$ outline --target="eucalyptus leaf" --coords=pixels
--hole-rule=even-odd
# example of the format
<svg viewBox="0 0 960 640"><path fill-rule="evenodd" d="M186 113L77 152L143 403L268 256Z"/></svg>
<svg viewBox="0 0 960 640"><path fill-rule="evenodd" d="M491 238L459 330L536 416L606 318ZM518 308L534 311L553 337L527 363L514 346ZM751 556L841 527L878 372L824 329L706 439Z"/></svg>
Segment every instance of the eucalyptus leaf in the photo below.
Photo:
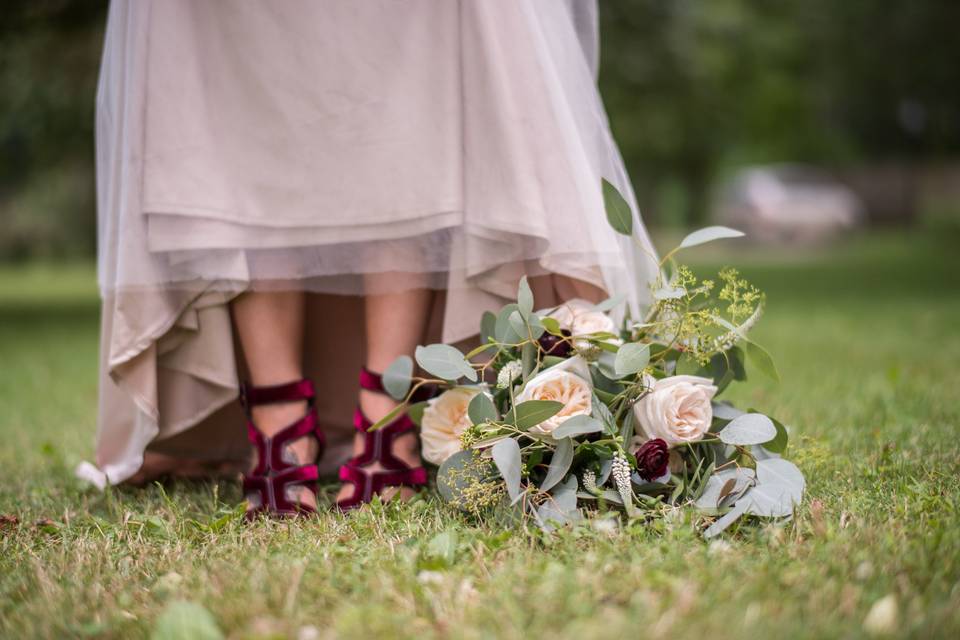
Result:
<svg viewBox="0 0 960 640"><path fill-rule="evenodd" d="M480 392L475 395L468 404L468 415L472 424L476 425L497 420L498 416L497 410L492 400L486 393Z"/></svg>
<svg viewBox="0 0 960 640"><path fill-rule="evenodd" d="M729 511L717 520L708 528L704 532L704 537L708 539L717 536L739 519L743 514L747 512L747 505L740 501Z"/></svg>
<svg viewBox="0 0 960 640"><path fill-rule="evenodd" d="M604 203L607 219L612 228L618 233L628 236L632 235L633 225L632 212L627 202L613 184L604 179L602 181L602 190Z"/></svg>
<svg viewBox="0 0 960 640"><path fill-rule="evenodd" d="M382 377L382 382L384 388L390 396L397 400L403 400L410 388L412 382L413 366L413 361L408 355L401 355L392 362L384 371Z"/></svg>
<svg viewBox="0 0 960 640"><path fill-rule="evenodd" d="M721 226L710 226L693 232L687 235L679 245L679 249L689 248L720 239L741 237L745 235L743 232L727 227Z"/></svg>
<svg viewBox="0 0 960 640"><path fill-rule="evenodd" d="M484 477L478 475L478 469L483 469L484 465L478 465L480 454L472 450L463 450L456 452L442 462L438 470L436 482L438 493L446 502L457 504L460 500L463 492L472 482L483 481Z"/></svg>
<svg viewBox="0 0 960 640"><path fill-rule="evenodd" d="M533 295L525 275L519 281L517 298L518 310L523 318L527 319L533 310L534 300Z"/></svg>
<svg viewBox="0 0 960 640"><path fill-rule="evenodd" d="M768 417L759 413L747 413L734 419L718 433L719 439L726 444L743 446L766 443L774 439L777 435L777 430L772 420Z"/></svg>
<svg viewBox="0 0 960 640"><path fill-rule="evenodd" d="M535 340L539 339L545 331L543 320L539 314L535 312L531 312L527 318L527 324L529 328L531 337Z"/></svg>
<svg viewBox="0 0 960 640"><path fill-rule="evenodd" d="M506 344L515 344L520 342L526 337L525 331L521 334L514 330L510 320L511 315L515 312L518 312L518 305L511 303L503 307L497 317L495 324L494 333L497 341Z"/></svg>
<svg viewBox="0 0 960 640"><path fill-rule="evenodd" d="M593 308L594 311L603 312L607 312L621 304L627 299L623 294L618 294L607 299L597 304Z"/></svg>
<svg viewBox="0 0 960 640"><path fill-rule="evenodd" d="M568 472L574 456L574 447L571 438L563 438L559 442L551 460L546 476L540 486L540 490L548 491L561 481Z"/></svg>
<svg viewBox="0 0 960 640"><path fill-rule="evenodd" d="M494 462L504 481L509 497L515 501L520 494L521 472L522 467L520 448L516 439L512 438L502 440L492 447L492 455Z"/></svg>
<svg viewBox="0 0 960 640"><path fill-rule="evenodd" d="M511 328L514 333L520 336L521 340L526 338L528 332L526 322L518 309L510 313L508 320Z"/></svg>
<svg viewBox="0 0 960 640"><path fill-rule="evenodd" d="M752 469L740 467L721 470L708 477L705 489L694 504L697 509L710 512L719 509L724 498L730 495L740 495L756 482L756 474ZM726 495L720 495L729 481L733 481L733 485Z"/></svg>
<svg viewBox="0 0 960 640"><path fill-rule="evenodd" d="M637 373L641 371L648 365L650 356L649 344L633 343L626 343L621 345L616 354L614 364L614 371L619 375L627 375Z"/></svg>
<svg viewBox="0 0 960 640"><path fill-rule="evenodd" d="M485 344L489 342L491 338L496 340L496 326L497 316L493 313L489 311L485 311L481 317L481 333L480 331L481 342Z"/></svg>
<svg viewBox="0 0 960 640"><path fill-rule="evenodd" d="M512 422L520 429L525 430L537 425L557 414L564 406L561 402L546 400L529 400L516 405L511 416Z"/></svg>
<svg viewBox="0 0 960 640"><path fill-rule="evenodd" d="M765 449L777 454L783 454L787 447L789 437L788 430L784 425L774 418L771 418L777 431L776 437L767 443L763 443Z"/></svg>
<svg viewBox="0 0 960 640"><path fill-rule="evenodd" d="M577 500L578 482L575 476L570 476L565 482L558 485L551 493L550 498L537 508L538 522L546 531L551 531L554 524L563 526L580 519L580 514L577 508Z"/></svg>
<svg viewBox="0 0 960 640"><path fill-rule="evenodd" d="M745 415L746 412L740 410L726 402L712 402L713 416L724 420L732 420L740 416Z"/></svg>
<svg viewBox="0 0 960 640"><path fill-rule="evenodd" d="M602 375L611 380L617 380L624 377L629 374L621 374L617 372L615 367L616 363L617 354L605 351L601 351L596 360L596 368Z"/></svg>
<svg viewBox="0 0 960 640"><path fill-rule="evenodd" d="M776 382L780 383L780 375L770 354L762 347L754 342L746 340L746 351L747 359L758 369L763 373Z"/></svg>
<svg viewBox="0 0 960 640"><path fill-rule="evenodd" d="M757 483L737 504L746 501L751 514L768 517L784 517L792 514L796 505L800 503L805 489L805 480L801 471L792 463L781 458L770 458L757 461Z"/></svg>
<svg viewBox="0 0 960 640"><path fill-rule="evenodd" d="M416 362L426 371L445 380L455 381L464 376L473 383L477 381L477 372L468 362L460 351L454 347L444 344L432 344L427 346L418 346L415 352Z"/></svg>
<svg viewBox="0 0 960 640"><path fill-rule="evenodd" d="M551 434L552 437L560 440L590 433L594 433L603 431L603 425L601 421L589 415L578 415L569 418L558 425Z"/></svg>

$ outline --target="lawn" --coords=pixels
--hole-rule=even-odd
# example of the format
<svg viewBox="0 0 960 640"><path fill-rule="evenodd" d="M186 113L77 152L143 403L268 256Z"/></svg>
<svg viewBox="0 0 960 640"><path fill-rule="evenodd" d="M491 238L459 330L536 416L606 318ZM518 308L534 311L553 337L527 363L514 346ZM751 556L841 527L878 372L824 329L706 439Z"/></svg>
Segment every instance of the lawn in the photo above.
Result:
<svg viewBox="0 0 960 640"><path fill-rule="evenodd" d="M735 262L768 293L769 309L755 335L777 359L784 382L778 386L758 378L729 392L739 403L764 408L792 427L789 455L808 476L808 497L792 524L782 528L749 524L706 544L683 513L664 523L587 524L549 536L472 522L448 510L431 494L408 505L376 505L346 517L329 513L311 521L246 525L231 515L240 496L236 483L178 484L97 492L72 478L75 463L91 457L95 421L98 312L92 269L85 267L0 268L0 523L0 637L172 637L178 623L198 637L266 638L386 637L419 639L455 637L632 638L857 637L886 633L900 637L960 637L960 404L956 369L960 355L960 260L955 237L892 231L801 254L762 251L702 252L699 260Z"/></svg>

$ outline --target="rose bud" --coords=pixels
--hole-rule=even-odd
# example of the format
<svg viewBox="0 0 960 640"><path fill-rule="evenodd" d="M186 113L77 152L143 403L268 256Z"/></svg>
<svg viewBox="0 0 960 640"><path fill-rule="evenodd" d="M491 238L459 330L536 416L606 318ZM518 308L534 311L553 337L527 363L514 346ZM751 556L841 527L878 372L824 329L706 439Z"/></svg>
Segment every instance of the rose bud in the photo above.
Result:
<svg viewBox="0 0 960 640"><path fill-rule="evenodd" d="M569 355L572 349L570 342L566 339L572 335L570 331L566 329L561 329L562 337L551 334L546 332L542 334L538 341L546 355L561 357L565 357Z"/></svg>
<svg viewBox="0 0 960 640"><path fill-rule="evenodd" d="M638 448L635 454L637 465L637 472L644 480L651 481L661 477L665 475L668 469L669 457L669 448L665 440L658 438L646 442Z"/></svg>

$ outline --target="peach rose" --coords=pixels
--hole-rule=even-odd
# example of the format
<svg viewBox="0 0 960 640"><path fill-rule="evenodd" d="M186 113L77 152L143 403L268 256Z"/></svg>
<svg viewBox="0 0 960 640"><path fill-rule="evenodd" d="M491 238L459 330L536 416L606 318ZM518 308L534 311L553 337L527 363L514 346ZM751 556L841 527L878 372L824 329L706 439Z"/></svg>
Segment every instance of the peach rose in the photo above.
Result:
<svg viewBox="0 0 960 640"><path fill-rule="evenodd" d="M429 401L423 413L420 433L423 458L432 464L440 465L449 457L461 449L461 436L471 424L467 411L469 403L480 390L475 388L456 387L448 390Z"/></svg>
<svg viewBox="0 0 960 640"><path fill-rule="evenodd" d="M547 369L528 381L526 385L516 399L517 404L530 400L548 400L561 402L564 406L558 413L537 425L530 428L530 432L548 435L567 419L579 415L589 415L592 410L592 386L586 362L578 355Z"/></svg>
<svg viewBox="0 0 960 640"><path fill-rule="evenodd" d="M713 385L712 380L697 376L679 375L659 380L650 380L652 389L634 405L633 410L637 425L637 431L648 439L661 438L671 447L687 442L693 442L701 439L711 426L712 416L711 400L717 392L717 387Z"/></svg>

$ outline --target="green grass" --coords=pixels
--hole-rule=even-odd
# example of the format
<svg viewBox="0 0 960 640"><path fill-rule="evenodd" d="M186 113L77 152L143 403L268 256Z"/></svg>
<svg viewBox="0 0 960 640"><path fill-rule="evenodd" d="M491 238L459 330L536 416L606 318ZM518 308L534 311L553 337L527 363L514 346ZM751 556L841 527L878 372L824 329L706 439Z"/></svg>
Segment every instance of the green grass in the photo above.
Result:
<svg viewBox="0 0 960 640"><path fill-rule="evenodd" d="M685 516L651 525L585 526L549 537L470 522L446 510L432 495L408 505L377 505L347 517L328 514L310 522L245 524L225 517L241 496L235 483L201 483L99 493L72 479L75 463L91 457L95 421L98 312L90 268L0 269L0 514L15 515L20 524L0 526L0 637L138 637L150 635L171 603L184 599L204 607L228 637L469 637L618 638L865 637L864 619L877 600L893 594L898 615L888 631L900 637L957 637L960 632L960 458L957 366L960 361L960 259L951 239L897 233L867 238L805 254L705 250L710 262L733 261L768 292L769 310L755 336L776 356L784 381L779 387L758 379L732 391L733 400L767 410L793 427L789 456L807 473L808 498L791 526L743 526L713 543L702 542Z"/></svg>

